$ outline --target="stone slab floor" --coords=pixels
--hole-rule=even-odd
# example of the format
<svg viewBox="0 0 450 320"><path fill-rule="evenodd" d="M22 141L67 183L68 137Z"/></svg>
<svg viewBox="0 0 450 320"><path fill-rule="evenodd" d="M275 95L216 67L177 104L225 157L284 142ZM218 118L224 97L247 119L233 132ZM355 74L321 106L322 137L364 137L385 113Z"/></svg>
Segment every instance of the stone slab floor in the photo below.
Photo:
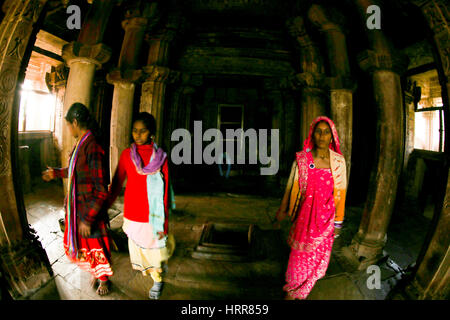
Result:
<svg viewBox="0 0 450 320"><path fill-rule="evenodd" d="M171 216L169 228L174 235L177 243L175 253L169 261L169 270L165 277L166 284L161 299L168 300L283 299L282 289L289 250L285 241L289 227L289 222L284 223L281 230L272 230L271 223L281 199L256 196L225 193L204 193L202 194L176 194L176 208ZM118 250L112 253L114 274L110 294L101 298L88 285L90 276L68 261L63 251L62 240L63 235L57 220L63 216L63 194L61 184L53 182L35 186L33 192L25 195L28 222L36 232L46 251L54 273L54 278L28 299L101 300L148 299L148 292L153 283L151 278L142 276L140 272L132 270L128 254L127 239L121 229L122 222L123 198L119 198L109 213L111 220L111 227ZM347 272L340 261L339 250L342 245L349 243L359 224L361 208L348 208L346 214L346 225L341 236L335 243L331 260L326 276L319 280L308 298L312 300L319 299L384 299L393 285L396 273L385 266L380 265L382 272L382 289L369 290L366 285L367 273L363 271L359 272ZM255 232L257 258L251 262L230 262L193 259L191 255L200 238L203 225L208 222L258 225ZM419 238L414 244L408 239L402 243L402 238L397 234L387 245L391 256L400 265L405 266L417 259L417 246L421 247Z"/></svg>

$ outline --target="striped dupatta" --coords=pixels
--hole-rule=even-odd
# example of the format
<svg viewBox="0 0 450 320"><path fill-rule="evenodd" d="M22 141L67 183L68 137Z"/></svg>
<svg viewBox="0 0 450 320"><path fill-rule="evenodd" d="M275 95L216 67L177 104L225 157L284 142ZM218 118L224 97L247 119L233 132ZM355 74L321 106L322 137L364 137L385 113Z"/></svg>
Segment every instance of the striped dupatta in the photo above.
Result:
<svg viewBox="0 0 450 320"><path fill-rule="evenodd" d="M68 194L66 200L66 215L68 231L67 233L68 255L73 259L78 258L77 235L77 228L76 195L76 184L75 169L78 157L79 151L81 147L87 138L92 134L91 131L87 131L84 136L82 136L75 147L70 159L69 163L68 172Z"/></svg>

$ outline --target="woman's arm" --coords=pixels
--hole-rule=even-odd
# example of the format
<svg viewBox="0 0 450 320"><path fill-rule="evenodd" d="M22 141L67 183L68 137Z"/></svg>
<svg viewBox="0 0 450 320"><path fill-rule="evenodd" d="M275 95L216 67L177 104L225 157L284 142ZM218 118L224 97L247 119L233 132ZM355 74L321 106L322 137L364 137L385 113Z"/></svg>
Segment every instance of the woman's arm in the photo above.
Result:
<svg viewBox="0 0 450 320"><path fill-rule="evenodd" d="M100 211L108 195L104 173L103 159L104 153L100 146L96 144L93 144L87 148L86 152L86 156L87 164L92 183L92 195L89 200L87 205L88 209L82 212L82 221L90 225L95 221L95 218Z"/></svg>
<svg viewBox="0 0 450 320"><path fill-rule="evenodd" d="M295 173L297 169L297 162L295 159L291 167L291 171L290 174L285 190L281 203L280 207L276 214L276 219L277 221L281 221L286 217L289 204L289 201L293 184L294 182Z"/></svg>
<svg viewBox="0 0 450 320"><path fill-rule="evenodd" d="M344 159L342 158L343 165L341 164L342 171L339 172L339 177L344 180L334 182L335 186L334 195L336 207L335 220L334 225L335 223L335 228L342 228L345 212L345 203L346 199L347 181L346 164Z"/></svg>
<svg viewBox="0 0 450 320"><path fill-rule="evenodd" d="M168 160L166 159L162 167L161 171L163 175L164 183L164 199L165 217L164 230L164 234L167 235L168 234L169 218L169 196L170 198L169 189L169 177Z"/></svg>
<svg viewBox="0 0 450 320"><path fill-rule="evenodd" d="M121 154L117 168L112 180L111 184L109 188L108 197L106 203L106 208L109 209L115 201L119 195L122 190L123 184L127 177L125 168L126 156L125 154L126 148Z"/></svg>
<svg viewBox="0 0 450 320"><path fill-rule="evenodd" d="M56 178L68 178L68 167L64 168L50 168L53 169L54 174Z"/></svg>

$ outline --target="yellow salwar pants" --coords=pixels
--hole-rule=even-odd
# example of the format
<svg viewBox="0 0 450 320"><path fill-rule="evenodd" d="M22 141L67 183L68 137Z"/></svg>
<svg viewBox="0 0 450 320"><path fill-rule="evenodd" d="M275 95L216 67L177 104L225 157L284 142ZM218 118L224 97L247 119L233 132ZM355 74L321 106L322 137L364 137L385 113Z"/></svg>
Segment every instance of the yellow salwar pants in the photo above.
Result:
<svg viewBox="0 0 450 320"><path fill-rule="evenodd" d="M148 249L140 247L130 238L128 238L128 243L131 263L133 269L138 270L142 272L144 276L150 275L155 282L162 282L163 264L168 262L168 260L172 255L175 249L175 240L172 234L169 234L166 244L166 247L162 248L154 249Z"/></svg>

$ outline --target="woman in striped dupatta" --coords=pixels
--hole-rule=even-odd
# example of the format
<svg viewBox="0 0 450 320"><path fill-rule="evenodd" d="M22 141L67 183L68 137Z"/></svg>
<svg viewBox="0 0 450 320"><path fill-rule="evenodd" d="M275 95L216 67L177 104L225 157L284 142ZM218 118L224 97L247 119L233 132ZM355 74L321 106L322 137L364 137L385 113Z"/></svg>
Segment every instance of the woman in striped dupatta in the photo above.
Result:
<svg viewBox="0 0 450 320"><path fill-rule="evenodd" d="M324 276L328 267L334 238L338 236L344 217L345 198L347 182L345 160L340 150L339 138L333 121L326 117L320 116L313 121L310 128L308 137L305 141L303 150L296 153L296 159L293 163L291 173L281 205L276 216L277 222L275 226L279 228L279 222L283 220L287 215L294 221L287 239L291 249L286 275L286 284L283 289L287 292L286 299L305 299L309 294L318 279Z"/></svg>
<svg viewBox="0 0 450 320"><path fill-rule="evenodd" d="M68 191L65 201L65 219L64 246L65 252L70 261L75 263L83 270L90 272L92 276L91 284L94 288L98 282L97 294L104 295L108 293L109 277L113 275L111 267L111 239L108 233L109 217L103 205L107 197L107 185L104 172L104 151L95 139L93 131L96 126L95 120L91 116L88 109L82 103L74 103L69 109L65 118L71 134L78 140L70 156L68 168L49 168L43 174L43 179L49 181L55 178L68 178Z"/></svg>

